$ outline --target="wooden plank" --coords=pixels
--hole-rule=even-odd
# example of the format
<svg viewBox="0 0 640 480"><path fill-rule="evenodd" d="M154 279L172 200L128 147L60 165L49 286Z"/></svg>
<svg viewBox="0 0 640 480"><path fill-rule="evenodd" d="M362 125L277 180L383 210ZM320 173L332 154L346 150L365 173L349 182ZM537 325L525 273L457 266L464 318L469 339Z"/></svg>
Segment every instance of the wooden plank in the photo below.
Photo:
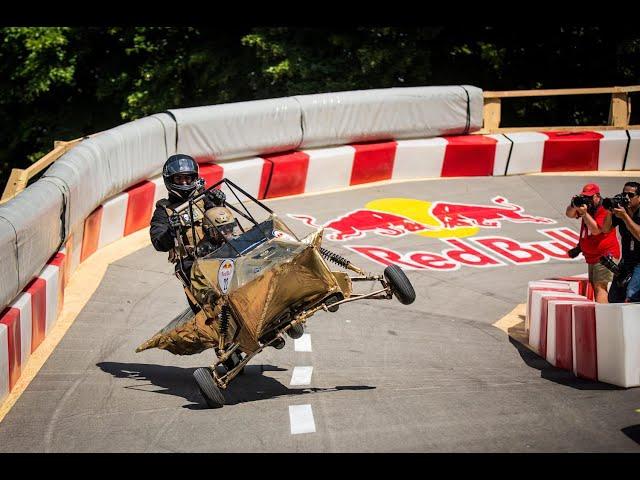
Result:
<svg viewBox="0 0 640 480"><path fill-rule="evenodd" d="M30 179L45 169L65 153L72 148L79 142L87 137L82 137L67 142L59 141L54 141L54 149L26 169L13 169L5 188L0 203L4 203L25 189Z"/></svg>
<svg viewBox="0 0 640 480"><path fill-rule="evenodd" d="M628 124L630 116L630 105L628 93L613 93L611 100L609 124L619 128L625 128Z"/></svg>
<svg viewBox="0 0 640 480"><path fill-rule="evenodd" d="M640 85L633 85L635 86L617 87L587 88L569 89L554 89L532 90L498 91L483 91L484 98L506 98L529 97L547 96L568 95L601 94L610 94L619 93L640 92Z"/></svg>
<svg viewBox="0 0 640 480"><path fill-rule="evenodd" d="M497 99L486 98L484 99L483 118L483 128L489 131L493 131L499 128L501 117L501 101L498 97Z"/></svg>
<svg viewBox="0 0 640 480"><path fill-rule="evenodd" d="M26 170L13 168L11 172L10 176L8 180L1 199L0 198L0 203L3 203L7 201L12 198L25 188L28 180L27 174Z"/></svg>
<svg viewBox="0 0 640 480"><path fill-rule="evenodd" d="M577 132L582 131L589 131L622 130L618 127L609 125L599 125L597 126L566 126L536 127L511 127L499 128L489 131L483 128L484 129L469 133L471 134L480 135L484 135L492 133L505 133L524 132L529 131L533 132L554 131L573 131ZM640 125L629 125L623 129L634 130L640 130Z"/></svg>

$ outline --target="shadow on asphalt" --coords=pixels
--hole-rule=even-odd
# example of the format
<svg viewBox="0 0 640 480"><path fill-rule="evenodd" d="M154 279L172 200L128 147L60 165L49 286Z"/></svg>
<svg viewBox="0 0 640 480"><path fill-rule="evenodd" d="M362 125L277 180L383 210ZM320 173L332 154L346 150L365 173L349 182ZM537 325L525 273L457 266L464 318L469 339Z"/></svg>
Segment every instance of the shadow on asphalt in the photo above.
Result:
<svg viewBox="0 0 640 480"><path fill-rule="evenodd" d="M640 424L636 424L636 425L629 426L622 429L621 430L624 434L632 440L639 444L640 444Z"/></svg>
<svg viewBox="0 0 640 480"><path fill-rule="evenodd" d="M554 367L544 359L531 350L521 342L509 335L509 341L517 350L524 362L530 367L539 370L542 378L573 388L580 390L625 390L624 388L600 382L576 377L570 371Z"/></svg>
<svg viewBox="0 0 640 480"><path fill-rule="evenodd" d="M188 368L159 365L132 363L103 362L95 364L103 371L112 375L117 378L124 378L139 381L139 384L122 387L147 392L177 396L184 398L191 403L182 407L190 409L208 409L192 376L196 368ZM377 387L361 385L345 386L337 386L329 388L306 387L296 388L289 388L273 378L263 375L264 371L286 371L286 369L271 365L248 365L245 369L245 373L235 378L227 389L223 391L226 405L233 405L284 396L299 395L347 390L369 390ZM154 386L162 388L160 390L151 390L148 382Z"/></svg>

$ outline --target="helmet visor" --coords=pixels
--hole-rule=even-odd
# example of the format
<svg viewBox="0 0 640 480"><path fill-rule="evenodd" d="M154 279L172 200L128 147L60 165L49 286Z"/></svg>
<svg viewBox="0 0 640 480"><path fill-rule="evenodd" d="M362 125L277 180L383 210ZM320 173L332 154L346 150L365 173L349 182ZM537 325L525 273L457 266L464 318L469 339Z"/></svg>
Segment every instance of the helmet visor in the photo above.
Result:
<svg viewBox="0 0 640 480"><path fill-rule="evenodd" d="M196 162L192 158L184 157L179 157L171 160L166 167L165 175L171 177L176 174L192 174L197 175L198 169Z"/></svg>

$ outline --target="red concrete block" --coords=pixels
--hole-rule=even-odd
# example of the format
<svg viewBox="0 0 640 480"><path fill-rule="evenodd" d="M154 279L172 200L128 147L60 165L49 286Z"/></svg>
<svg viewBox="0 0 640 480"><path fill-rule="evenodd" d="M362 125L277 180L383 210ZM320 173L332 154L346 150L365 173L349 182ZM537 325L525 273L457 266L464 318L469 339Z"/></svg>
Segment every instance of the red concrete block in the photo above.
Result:
<svg viewBox="0 0 640 480"><path fill-rule="evenodd" d="M125 220L124 235L125 236L149 226L150 221L154 205L155 183L148 181L144 181L125 190L128 194L128 198L126 216Z"/></svg>
<svg viewBox="0 0 640 480"><path fill-rule="evenodd" d="M573 347L575 357L574 366L574 373L579 377L597 381L597 358L596 335L596 325L595 304L588 304L586 305L577 305L573 306L573 338L574 342Z"/></svg>
<svg viewBox="0 0 640 480"><path fill-rule="evenodd" d="M549 138L545 141L542 166L542 172L583 171L598 170L598 164L600 140L604 135L596 132L544 132Z"/></svg>
<svg viewBox="0 0 640 480"><path fill-rule="evenodd" d="M46 332L46 281L40 278L36 278L27 285L24 291L31 294L32 316L32 328L31 351L33 353L44 339Z"/></svg>
<svg viewBox="0 0 640 480"><path fill-rule="evenodd" d="M448 143L446 147L441 176L444 177L467 176L492 176L493 174L496 151L497 140L493 138L477 135L463 135L459 136L445 137Z"/></svg>
<svg viewBox="0 0 640 480"><path fill-rule="evenodd" d="M199 173L201 177L205 180L205 189L211 186L223 178L223 169L220 165L214 164L203 164L199 166Z"/></svg>
<svg viewBox="0 0 640 480"><path fill-rule="evenodd" d="M397 144L394 140L389 142L365 143L353 144L352 146L355 150L350 181L350 185L355 185L391 179L392 176Z"/></svg>
<svg viewBox="0 0 640 480"><path fill-rule="evenodd" d="M82 240L81 255L80 261L82 262L96 251L99 241L103 209L101 205L85 219L84 228L84 232Z"/></svg>
<svg viewBox="0 0 640 480"><path fill-rule="evenodd" d="M16 308L6 308L0 315L0 323L7 326L9 362L9 389L11 390L19 378L21 373L21 341L20 318L20 310Z"/></svg>
<svg viewBox="0 0 640 480"><path fill-rule="evenodd" d="M265 160L265 165L263 169L260 188L260 194L259 198L273 198L304 193L309 161L309 155L301 151L294 152L262 155ZM271 164L268 168L266 164Z"/></svg>
<svg viewBox="0 0 640 480"><path fill-rule="evenodd" d="M556 367L559 368L573 371L573 355L572 332L572 309L573 305L567 304L565 305L556 305Z"/></svg>

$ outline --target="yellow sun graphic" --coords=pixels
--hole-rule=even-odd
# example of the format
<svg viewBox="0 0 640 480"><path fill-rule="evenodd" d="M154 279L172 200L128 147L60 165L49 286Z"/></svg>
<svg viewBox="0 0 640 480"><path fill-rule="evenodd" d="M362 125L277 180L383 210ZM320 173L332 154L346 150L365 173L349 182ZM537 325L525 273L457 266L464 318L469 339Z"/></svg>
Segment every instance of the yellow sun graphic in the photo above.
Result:
<svg viewBox="0 0 640 480"><path fill-rule="evenodd" d="M459 227L448 229L443 227L437 219L430 215L431 202L421 200L406 198L384 198L368 202L365 206L365 208L394 214L403 216L419 223L436 228L436 230L426 230L413 233L426 237L439 238L461 238L476 235L479 231L479 227L475 226L471 227Z"/></svg>

